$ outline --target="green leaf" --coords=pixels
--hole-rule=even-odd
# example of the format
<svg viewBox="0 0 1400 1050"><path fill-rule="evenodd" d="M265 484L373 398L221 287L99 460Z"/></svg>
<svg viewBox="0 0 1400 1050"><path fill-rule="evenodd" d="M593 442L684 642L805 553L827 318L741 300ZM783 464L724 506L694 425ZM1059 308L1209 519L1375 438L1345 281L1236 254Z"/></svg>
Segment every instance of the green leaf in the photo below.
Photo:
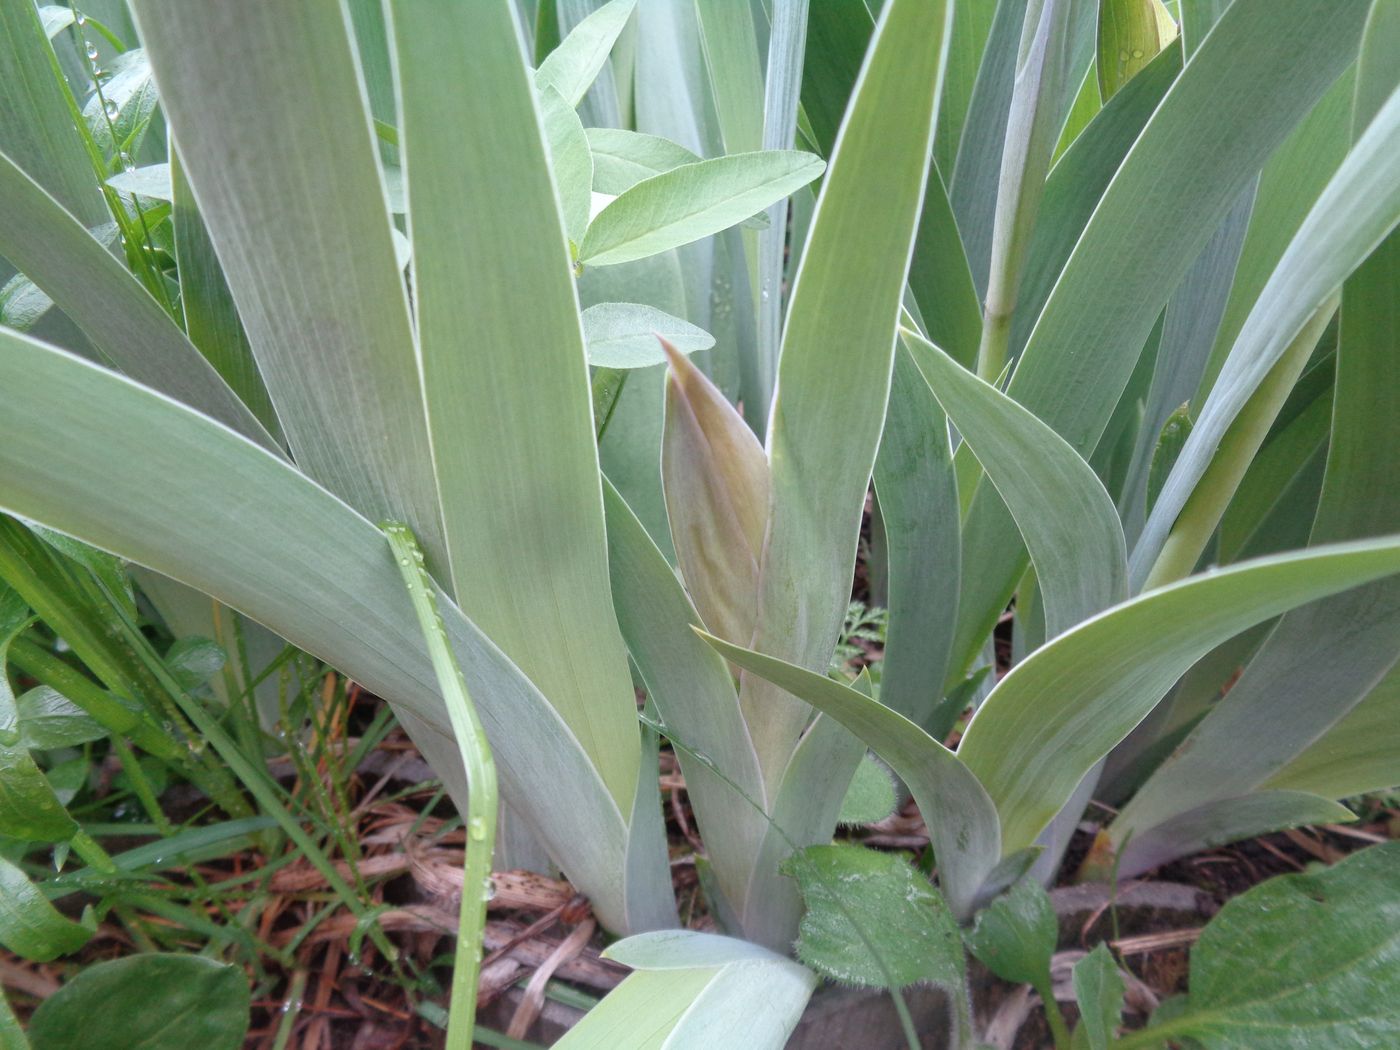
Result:
<svg viewBox="0 0 1400 1050"><path fill-rule="evenodd" d="M579 250L579 262L588 265L609 265L644 258L725 230L782 199L819 176L826 166L822 160L814 155L792 150L770 150L726 156L683 165L634 184L603 209L590 225Z"/></svg>
<svg viewBox="0 0 1400 1050"><path fill-rule="evenodd" d="M616 369L641 368L664 363L667 359L658 340L663 339L681 354L688 354L713 347L715 338L699 327L654 307L633 303L600 303L583 310L582 320L588 360L591 365Z"/></svg>
<svg viewBox="0 0 1400 1050"><path fill-rule="evenodd" d="M70 700L52 688L41 686L24 692L18 701L18 724L21 748L35 750L46 750L76 746L106 737L109 731Z"/></svg>
<svg viewBox="0 0 1400 1050"><path fill-rule="evenodd" d="M465 800L461 763L424 643L394 563L376 527L282 461L207 419L120 377L21 335L0 333L0 506L145 565L226 603L336 667L388 702L456 798ZM508 658L449 601L440 601L447 628L495 751L504 789L556 859L568 858L570 878L591 898L602 922L620 930L630 923L616 873L622 869L627 825L582 747L556 712ZM571 806L556 804L559 783L570 784Z"/></svg>
<svg viewBox="0 0 1400 1050"><path fill-rule="evenodd" d="M0 944L21 957L38 962L45 962L80 949L93 934L89 929L62 916L19 868L0 856Z"/></svg>
<svg viewBox="0 0 1400 1050"><path fill-rule="evenodd" d="M1348 822L1355 817L1344 805L1302 791L1284 790L1265 790L1238 797L1214 798L1190 810L1175 813L1153 826L1139 828L1123 845L1115 870L1119 878L1130 879L1183 856L1212 849L1251 837L1303 825ZM1141 791L1152 792L1152 780ZM1127 834L1114 827L1114 835Z"/></svg>
<svg viewBox="0 0 1400 1050"><path fill-rule="evenodd" d="M157 94L150 63L143 48L136 48L119 54L103 71L111 75L103 82L101 99L95 92L82 111L94 141L107 157L116 157L120 166L122 154L129 159L137 154L157 104Z"/></svg>
<svg viewBox="0 0 1400 1050"><path fill-rule="evenodd" d="M1080 1012L1079 1031L1083 1031L1088 1050L1107 1050L1121 1020L1125 986L1116 961L1106 945L1101 943L1074 965L1072 978L1076 1001Z"/></svg>
<svg viewBox="0 0 1400 1050"><path fill-rule="evenodd" d="M789 230L787 201L772 205L764 215L767 225L758 236L753 283L758 293L756 328L757 341L751 373L753 388L741 390L746 410L760 432L765 429L778 367L783 307L783 278L791 238L793 255L800 255L801 237L798 229ZM795 143L808 29L809 0L784 0L772 7L768 38L766 67L764 71L761 146L768 149L791 149Z"/></svg>
<svg viewBox="0 0 1400 1050"><path fill-rule="evenodd" d="M0 149L86 226L110 220L94 178L93 167L75 123L66 89L54 72L55 59L39 14L30 0L3 0L0 4Z"/></svg>
<svg viewBox="0 0 1400 1050"><path fill-rule="evenodd" d="M848 984L897 990L925 980L951 990L962 987L963 959L957 926L946 904L921 873L900 855L882 853L859 846L840 844L805 848L784 862L782 870L798 880L807 907L797 945L798 956L808 965L830 978Z"/></svg>
<svg viewBox="0 0 1400 1050"><path fill-rule="evenodd" d="M1400 678L1400 668L1394 668L1354 707L1326 733L1266 781L1264 788L1304 791L1330 798L1344 798L1390 788L1400 783Z"/></svg>
<svg viewBox="0 0 1400 1050"><path fill-rule="evenodd" d="M790 298L766 447L772 471L771 511L760 573L759 619L752 646L803 667L825 670L844 620L862 513L877 451L894 360L895 333L930 162L933 127L951 6L928 0L891 0L883 9L834 148ZM807 707L749 677L740 692L767 781L779 776L809 718Z"/></svg>
<svg viewBox="0 0 1400 1050"><path fill-rule="evenodd" d="M862 825L884 820L894 812L898 802L889 772L877 758L868 753L861 762L842 802L838 823L845 825Z"/></svg>
<svg viewBox="0 0 1400 1050"><path fill-rule="evenodd" d="M1305 221L1243 330L1162 496L1196 472L1187 456L1205 457L1196 437L1209 441L1260 367L1268 367L1277 339L1288 337L1293 325L1282 315L1317 294L1315 285L1341 279L1352 265L1362 264L1342 290L1348 313L1339 346L1329 459L1310 540L1315 543L1400 531L1400 501L1388 484L1396 466L1397 398L1391 370L1398 344L1395 278L1400 271L1400 234L1392 233L1374 252L1366 241L1339 244L1350 221L1367 210L1359 200L1338 219L1336 209L1354 193L1367 200L1380 192L1374 181L1400 141L1400 94L1398 90L1371 124ZM1155 773L1141 799L1135 799L1114 822L1117 840L1211 801L1249 794L1324 735L1389 672L1400 637L1400 587L1389 581L1289 614L1273 632L1238 683L1193 732L1183 748ZM1366 141L1385 126L1388 113L1394 140L1384 158L1363 152ZM1390 165L1394 213L1377 217L1383 231L1400 217L1400 164ZM1240 733L1250 733L1254 743L1247 753L1222 759ZM1367 181L1337 198L1332 194L1350 177Z"/></svg>
<svg viewBox="0 0 1400 1050"><path fill-rule="evenodd" d="M1062 97L1078 88L1070 65L1073 25L1071 0L1032 0L1027 5L1021 33L999 171L986 284L984 319L976 373L990 383L998 380L1007 363L1007 349L1022 269L1027 255L1055 145L1063 125Z"/></svg>
<svg viewBox="0 0 1400 1050"><path fill-rule="evenodd" d="M660 136L612 128L587 128L586 133L593 160L593 190L599 193L619 195L643 180L687 164L698 162L701 158L684 147Z"/></svg>
<svg viewBox="0 0 1400 1050"><path fill-rule="evenodd" d="M873 477L884 536L888 573L885 602L890 613L881 672L881 702L926 728L937 740L945 737L959 711L940 694L954 631L960 558L958 503L946 422L940 405L904 347L897 350L886 419Z"/></svg>
<svg viewBox="0 0 1400 1050"><path fill-rule="evenodd" d="M676 749L698 824L710 850L714 874L727 903L742 920L748 906L757 846L770 827L754 800L763 798L763 787L748 731L743 721L732 676L722 658L690 629L701 622L675 573L618 492L605 479L604 490L609 550L609 568L618 621L632 658L667 732L681 743ZM790 937L790 931L777 941L781 948ZM745 935L756 938L758 931L744 928Z"/></svg>
<svg viewBox="0 0 1400 1050"><path fill-rule="evenodd" d="M1045 890L1033 879L1023 878L979 912L973 927L964 933L964 939L971 952L999 977L1012 983L1029 984L1039 990L1048 988L1050 980L1050 961L1058 943L1059 927L1055 911Z"/></svg>
<svg viewBox="0 0 1400 1050"><path fill-rule="evenodd" d="M31 1046L19 1021L13 1012L5 996L4 989L0 987L0 1046L4 1046L8 1050L31 1050Z"/></svg>
<svg viewBox="0 0 1400 1050"><path fill-rule="evenodd" d="M868 696L821 675L705 635L707 641L733 663L756 674L828 715L873 749L908 786L928 826L939 867L941 887L958 919L969 918L986 878L1003 856L996 811L980 782L954 754L913 723Z"/></svg>
<svg viewBox="0 0 1400 1050"><path fill-rule="evenodd" d="M1179 456L1192 427L1189 404L1182 404L1171 415L1161 429L1152 455L1147 487L1147 505L1148 511L1155 504L1164 483Z"/></svg>
<svg viewBox="0 0 1400 1050"><path fill-rule="evenodd" d="M1269 0L1235 0L1167 94L1117 172L1080 237L1022 353L1007 392L1084 454L1098 442L1136 365L1137 356L1122 347L1143 347L1169 296L1262 163L1351 61L1365 13L1365 4L1279 6ZM955 664L969 667L1022 573L1024 563L1003 557L1015 527L990 490L976 497L963 531L997 554L989 561L968 559Z"/></svg>
<svg viewBox="0 0 1400 1050"><path fill-rule="evenodd" d="M1047 179L1036 227L1021 278L1010 348L1013 355L1021 351L1055 284L1101 197L1137 138L1181 70L1181 50L1171 46L1099 111L1073 144L1055 164Z"/></svg>
<svg viewBox="0 0 1400 1050"><path fill-rule="evenodd" d="M168 669L185 690L194 690L206 685L227 663L227 654L221 646L208 638L187 637L176 640L166 652L164 659Z"/></svg>
<svg viewBox="0 0 1400 1050"><path fill-rule="evenodd" d="M1190 990L1185 1007L1168 1022L1147 1030L1159 1039L1172 1035L1189 1035L1210 1050L1257 1048L1263 1041L1279 1050L1299 1050L1321 1046L1383 1046L1400 1039L1400 998L1376 993L1400 980L1400 848L1391 843L1370 848L1316 874L1280 875L1228 902L1207 927L1191 952Z"/></svg>
<svg viewBox="0 0 1400 1050"><path fill-rule="evenodd" d="M982 329L982 311L963 248L963 244L939 169L930 166L913 257L908 276L909 290L918 306L921 321L928 339L947 353L963 367L974 368Z"/></svg>
<svg viewBox="0 0 1400 1050"><path fill-rule="evenodd" d="M114 365L126 374L200 410L269 447L276 447L271 438L160 306L128 272L82 225L7 157L0 154L0 253L22 270L64 310Z"/></svg>
<svg viewBox="0 0 1400 1050"><path fill-rule="evenodd" d="M1144 580L1182 507L1209 465L1214 452L1229 427L1311 317L1400 221L1400 91L1396 91L1354 146L1311 209L1258 298L1150 516L1133 554L1133 580Z"/></svg>
<svg viewBox="0 0 1400 1050"><path fill-rule="evenodd" d="M1028 411L987 383L961 368L939 349L906 329L902 340L952 422L981 463L1018 524L1034 564L1045 610L1046 638L1052 638L1127 596L1127 554L1117 510L1094 471L1062 438Z"/></svg>
<svg viewBox="0 0 1400 1050"><path fill-rule="evenodd" d="M315 0L284 10L269 8L235 12L218 0L144 0L136 9L140 33L161 89L161 103L210 238L295 462L302 471L372 520L407 521L428 552L431 566L446 580L447 559L405 284L397 262L375 138L366 111L360 72L341 3ZM241 55L237 91L221 76L212 76L234 52ZM296 143L295 149L248 148L255 142Z"/></svg>
<svg viewBox="0 0 1400 1050"><path fill-rule="evenodd" d="M1259 559L1158 589L1112 608L1040 648L1010 672L984 701L960 743L958 756L986 787L1001 816L1003 853L1027 847L1074 792L1086 773L1149 713L1178 677L1219 643L1249 627L1291 608L1400 571L1400 539L1389 538L1317 548L1294 554Z"/></svg>
<svg viewBox="0 0 1400 1050"><path fill-rule="evenodd" d="M552 172L562 208L565 230L571 241L580 243L588 226L592 204L593 160L583 126L576 112L551 85L543 85L538 90L540 123L548 148Z"/></svg>
<svg viewBox="0 0 1400 1050"><path fill-rule="evenodd" d="M39 1006L30 1022L30 1037L35 1050L185 1050L193 1045L208 1050L239 1050L251 1019L248 982L242 968L199 956L148 953L90 965Z"/></svg>
<svg viewBox="0 0 1400 1050"><path fill-rule="evenodd" d="M428 421L454 589L465 611L543 693L582 743L624 815L630 813L639 785L640 745L633 688L609 590L603 505L584 342L570 262L535 108L533 87L511 10L499 3L434 7L404 0L391 5L400 81L401 141L408 181L409 229L415 256L414 303ZM652 907L668 914L673 906L660 840L653 842ZM474 337L463 345L462 316L473 318ZM471 178L450 177L466 164Z"/></svg>
<svg viewBox="0 0 1400 1050"><path fill-rule="evenodd" d="M1101 96L1106 101L1139 72L1165 47L1176 38L1177 28L1158 0L1101 0L1099 7L1097 47L1097 74Z"/></svg>
<svg viewBox="0 0 1400 1050"><path fill-rule="evenodd" d="M713 934L679 930L642 934L617 942L603 954L635 970L556 1044L556 1050L702 1050L713 1047L742 1045L757 1050L782 1050L818 980L815 974L787 958L750 943Z"/></svg>
<svg viewBox="0 0 1400 1050"><path fill-rule="evenodd" d="M180 288L180 302L188 337L259 420L280 442L281 428L218 259L181 163L171 162L174 201L172 214Z"/></svg>
<svg viewBox="0 0 1400 1050"><path fill-rule="evenodd" d="M30 756L26 747L0 743L0 835L26 841L65 842L78 830L78 826L60 802L43 774Z"/></svg>
<svg viewBox="0 0 1400 1050"><path fill-rule="evenodd" d="M534 75L537 84L554 88L571 109L578 106L600 72L636 5L636 0L612 0L583 19L542 62Z"/></svg>
<svg viewBox="0 0 1400 1050"><path fill-rule="evenodd" d="M159 163L121 171L107 180L108 185L129 196L140 196L166 201L174 201L174 194L171 167L170 163Z"/></svg>

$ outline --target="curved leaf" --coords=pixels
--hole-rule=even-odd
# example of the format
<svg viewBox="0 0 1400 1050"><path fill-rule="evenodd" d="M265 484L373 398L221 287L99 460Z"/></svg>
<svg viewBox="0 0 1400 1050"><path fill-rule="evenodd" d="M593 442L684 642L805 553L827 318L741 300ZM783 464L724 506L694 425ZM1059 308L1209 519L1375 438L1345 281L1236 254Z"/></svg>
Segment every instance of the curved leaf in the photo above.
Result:
<svg viewBox="0 0 1400 1050"><path fill-rule="evenodd" d="M875 751L908 786L928 825L939 867L942 888L956 917L968 918L983 883L1002 856L996 809L980 782L954 754L912 722L861 693L827 677L702 634L724 657L832 717Z"/></svg>
<svg viewBox="0 0 1400 1050"><path fill-rule="evenodd" d="M198 409L271 449L278 446L156 301L84 227L7 156L0 153L0 253L18 267L84 330L89 339L124 373Z"/></svg>
<svg viewBox="0 0 1400 1050"><path fill-rule="evenodd" d="M1279 830L1311 824L1347 822L1355 817L1344 805L1302 791L1270 790L1235 798L1216 799L1174 816L1131 837L1125 844L1118 857L1115 872L1119 879L1130 879L1177 858Z"/></svg>
<svg viewBox="0 0 1400 1050"><path fill-rule="evenodd" d="M634 184L603 209L591 223L578 251L579 262L586 265L610 265L643 258L689 243L734 226L815 179L825 169L825 162L811 154L788 150L771 150L731 155L684 165Z"/></svg>
<svg viewBox="0 0 1400 1050"><path fill-rule="evenodd" d="M767 441L772 477L771 512L763 557L755 648L810 668L826 668L846 611L862 513L878 446L893 369L895 336L928 169L951 7L940 0L893 0L884 6L832 154L790 298ZM777 780L810 716L804 706L750 678L741 685L741 695L767 781Z"/></svg>
<svg viewBox="0 0 1400 1050"><path fill-rule="evenodd" d="M1392 843L1369 848L1320 873L1279 876L1228 902L1207 927L1191 952L1190 991L1185 1003L1170 1020L1146 1030L1134 1045L1157 1045L1168 1036L1187 1035L1210 1050L1251 1050L1265 1043L1276 1050L1309 1050L1321 1046L1385 1046L1400 1040L1400 998L1375 992L1400 982L1400 845Z"/></svg>
<svg viewBox="0 0 1400 1050"><path fill-rule="evenodd" d="M93 936L90 930L62 916L19 868L0 856L0 944L21 957L41 963L78 950Z"/></svg>
<svg viewBox="0 0 1400 1050"><path fill-rule="evenodd" d="M34 1050L183 1050L196 1046L204 1050L238 1050L243 1044L250 1017L250 992L242 968L199 956L148 953L90 965L41 1004L31 1020L29 1034Z"/></svg>
<svg viewBox="0 0 1400 1050"><path fill-rule="evenodd" d="M817 982L816 975L791 960L747 942L696 931L661 931L628 938L608 948L605 955L637 969L556 1044L556 1050L703 1050L714 1047L743 1045L758 1050L782 1050Z"/></svg>
<svg viewBox="0 0 1400 1050"><path fill-rule="evenodd" d="M1062 438L1028 411L957 364L936 347L905 328L900 335L950 419L981 463L1016 521L1033 561L1044 605L1046 637L1050 639L1127 596L1127 551L1116 508L1094 471Z"/></svg>
<svg viewBox="0 0 1400 1050"><path fill-rule="evenodd" d="M1216 645L1252 625L1288 609L1400 571L1400 538L1335 545L1248 562L1156 590L1108 610L1036 651L1004 677L978 710L960 743L958 755L985 786L1000 813L1005 854L1030 845L1095 764L1151 711L1177 678Z"/></svg>
<svg viewBox="0 0 1400 1050"><path fill-rule="evenodd" d="M80 359L13 333L0 334L0 505L213 595L336 667L391 703L425 756L460 801L465 797L461 763L422 637L381 531L286 464L197 413ZM616 804L569 727L514 664L449 601L439 599L447 628L498 761L503 789L609 926L625 930L630 923L617 880L628 830ZM556 805L559 783L570 784L570 807Z"/></svg>

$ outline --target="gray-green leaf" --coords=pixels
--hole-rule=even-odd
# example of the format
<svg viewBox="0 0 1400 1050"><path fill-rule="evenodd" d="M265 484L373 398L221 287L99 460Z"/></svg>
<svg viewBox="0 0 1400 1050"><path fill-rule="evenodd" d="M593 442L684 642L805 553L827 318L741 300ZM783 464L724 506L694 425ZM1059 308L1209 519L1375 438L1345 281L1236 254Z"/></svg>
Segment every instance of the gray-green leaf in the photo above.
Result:
<svg viewBox="0 0 1400 1050"><path fill-rule="evenodd" d="M600 193L618 195L643 180L687 164L698 162L701 158L681 145L659 136L612 128L587 128L586 133L593 160L593 190Z"/></svg>
<svg viewBox="0 0 1400 1050"><path fill-rule="evenodd" d="M715 338L699 327L654 307L633 303L600 303L583 310L582 320L588 360L591 365L610 368L640 368L664 363L666 358L657 337L664 337L679 353L688 354L715 346Z"/></svg>
<svg viewBox="0 0 1400 1050"><path fill-rule="evenodd" d="M820 176L826 165L819 157L799 151L769 150L721 157L682 166L637 183L602 210L591 223L579 251L579 262L592 265L610 265L642 258L712 235L744 221Z"/></svg>

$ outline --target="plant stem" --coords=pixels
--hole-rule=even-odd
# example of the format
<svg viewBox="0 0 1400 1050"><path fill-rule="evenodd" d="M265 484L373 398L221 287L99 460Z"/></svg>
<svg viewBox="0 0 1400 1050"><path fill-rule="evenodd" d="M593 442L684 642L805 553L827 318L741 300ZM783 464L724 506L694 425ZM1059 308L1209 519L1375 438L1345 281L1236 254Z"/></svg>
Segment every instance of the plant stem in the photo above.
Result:
<svg viewBox="0 0 1400 1050"><path fill-rule="evenodd" d="M464 764L468 785L464 876L446 1041L447 1050L471 1050L486 907L491 895L490 877L497 818L497 785L494 761L483 727L471 701L437 607L434 585L426 570L422 552L408 526L397 523L387 523L381 526L399 563L409 596L420 622Z"/></svg>
<svg viewBox="0 0 1400 1050"><path fill-rule="evenodd" d="M1069 1050L1071 1043L1071 1037L1062 1012L1054 995L1052 982L1047 981L1035 990L1040 994L1045 1010L1045 1014L1051 1030L1056 1050Z"/></svg>
<svg viewBox="0 0 1400 1050"><path fill-rule="evenodd" d="M977 373L980 378L989 383L996 384L1005 368L1007 358L1011 328L1011 312L994 312L989 308L984 319L977 357Z"/></svg>
<svg viewBox="0 0 1400 1050"><path fill-rule="evenodd" d="M910 1050L920 1050L921 1046L916 1028L911 1014L900 990L896 988L890 988L890 994L898 1016L902 1030Z"/></svg>
<svg viewBox="0 0 1400 1050"><path fill-rule="evenodd" d="M1257 387L1228 428L1206 470L1187 499L1141 589L1147 591L1183 578L1194 569L1295 383L1337 307L1340 298L1334 295L1314 313Z"/></svg>

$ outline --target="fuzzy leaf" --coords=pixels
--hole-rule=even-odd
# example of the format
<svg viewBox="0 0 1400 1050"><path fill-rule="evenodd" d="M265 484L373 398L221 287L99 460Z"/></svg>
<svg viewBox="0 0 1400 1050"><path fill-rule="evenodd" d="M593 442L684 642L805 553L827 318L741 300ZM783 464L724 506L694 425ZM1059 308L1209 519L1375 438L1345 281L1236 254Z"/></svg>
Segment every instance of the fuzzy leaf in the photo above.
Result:
<svg viewBox="0 0 1400 1050"><path fill-rule="evenodd" d="M943 899L919 872L899 856L850 845L808 846L785 861L781 870L797 878L808 909L802 921L797 953L805 963L832 979L854 985L898 989L925 980L951 989L963 983L963 959L957 926Z"/></svg>
<svg viewBox="0 0 1400 1050"><path fill-rule="evenodd" d="M1050 960L1058 941L1058 921L1048 896L1037 881L1023 878L979 913L973 928L964 935L969 949L998 976L1007 981L1044 988L1050 981Z"/></svg>
<svg viewBox="0 0 1400 1050"><path fill-rule="evenodd" d="M838 822L844 825L861 825L883 820L893 812L898 802L889 773L885 766L871 754L867 753L859 766L843 800Z"/></svg>

